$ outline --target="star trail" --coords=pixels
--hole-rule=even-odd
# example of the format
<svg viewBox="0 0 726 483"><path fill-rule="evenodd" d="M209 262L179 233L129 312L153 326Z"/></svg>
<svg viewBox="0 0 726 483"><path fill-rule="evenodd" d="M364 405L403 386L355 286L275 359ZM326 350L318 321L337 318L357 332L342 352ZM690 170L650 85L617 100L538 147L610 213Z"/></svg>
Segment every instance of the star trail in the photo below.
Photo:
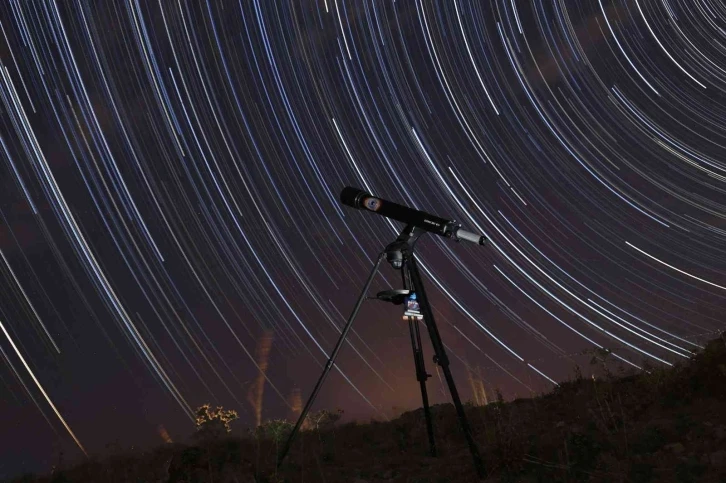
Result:
<svg viewBox="0 0 726 483"><path fill-rule="evenodd" d="M61 451L73 459L100 452L110 443L137 447L162 443L159 427L181 441L193 430L194 410L206 402L237 410L244 425L279 417L294 419L296 402L309 396L378 253L398 235L400 224L341 206L337 194L347 185L459 222L489 238L484 248L424 235L416 251L462 399L473 399L476 383L513 399L549 390L588 363L587 349L609 349L616 365L638 371L649 365L673 365L725 327L721 315L726 294L726 5L711 0L479 1L468 0L170 1L7 1L0 5L0 412L0 476L51 469ZM343 408L348 418L386 419L421 404L407 329L396 306L367 301L314 407ZM449 401L427 339L424 346L432 403ZM399 287L399 273L384 265L373 291Z"/></svg>

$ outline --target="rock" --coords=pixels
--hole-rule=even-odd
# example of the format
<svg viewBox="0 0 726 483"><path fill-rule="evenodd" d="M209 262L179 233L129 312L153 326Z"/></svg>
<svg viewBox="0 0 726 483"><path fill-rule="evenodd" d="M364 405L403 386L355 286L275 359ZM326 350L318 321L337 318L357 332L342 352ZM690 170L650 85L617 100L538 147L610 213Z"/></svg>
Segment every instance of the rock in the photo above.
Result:
<svg viewBox="0 0 726 483"><path fill-rule="evenodd" d="M682 443L678 442L674 443L668 444L664 446L665 449L671 451L672 453L679 454L685 451L685 447Z"/></svg>
<svg viewBox="0 0 726 483"><path fill-rule="evenodd" d="M368 481L360 478L356 478L351 482L354 483L369 483Z"/></svg>
<svg viewBox="0 0 726 483"><path fill-rule="evenodd" d="M719 441L723 439L726 439L726 425L720 425L715 429L714 434Z"/></svg>
<svg viewBox="0 0 726 483"><path fill-rule="evenodd" d="M716 466L718 467L726 465L726 450L720 450L709 454L709 460L712 466Z"/></svg>
<svg viewBox="0 0 726 483"><path fill-rule="evenodd" d="M564 427L565 425L564 421L558 421L560 422L556 423L556 427L559 428Z"/></svg>

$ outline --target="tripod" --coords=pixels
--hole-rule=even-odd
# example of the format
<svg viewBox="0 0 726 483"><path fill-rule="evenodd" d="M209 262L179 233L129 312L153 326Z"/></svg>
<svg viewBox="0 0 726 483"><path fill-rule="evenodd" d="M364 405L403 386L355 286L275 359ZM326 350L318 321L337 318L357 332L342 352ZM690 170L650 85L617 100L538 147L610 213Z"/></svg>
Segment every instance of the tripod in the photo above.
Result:
<svg viewBox="0 0 726 483"><path fill-rule="evenodd" d="M379 255L348 320L315 386L281 452L278 456L277 467L278 470L329 372L358 312L384 257L395 268L401 270L405 290L393 290L379 293L377 298L397 304L402 303L411 292L407 287L412 287L417 297L435 354L433 360L442 368L457 414L459 423L467 441L477 475L481 478L485 477L485 468L474 439L449 366L449 361L434 319L432 310L426 295L414 252L414 245L423 232L419 231L415 234L416 227L408 224L401 232L395 241L388 245ZM409 325L418 380L420 384L430 445L431 455L436 457L436 449L425 383L426 379L431 376L425 373L419 329L414 316L408 316Z"/></svg>

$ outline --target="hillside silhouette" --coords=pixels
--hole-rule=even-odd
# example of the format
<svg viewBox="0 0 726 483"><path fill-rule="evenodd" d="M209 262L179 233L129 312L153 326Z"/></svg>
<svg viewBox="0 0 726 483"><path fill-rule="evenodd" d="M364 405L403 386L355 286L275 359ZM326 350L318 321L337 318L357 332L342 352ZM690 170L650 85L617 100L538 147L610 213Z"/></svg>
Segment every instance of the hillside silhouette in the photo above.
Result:
<svg viewBox="0 0 726 483"><path fill-rule="evenodd" d="M636 374L605 372L601 378L583 377L579 369L573 378L541 396L505 402L500 398L481 407L471 403L464 405L489 474L487 482L726 482L726 333L687 360L671 368L650 368ZM357 482L429 482L434 483L478 481L452 404L434 405L431 409L439 457L430 458L423 409L407 412L388 422L334 424L336 418L329 418L327 425L308 424L298 435L279 473L274 469L275 457L292 426L284 420L267 421L243 437L210 437L193 444L170 443L148 451L93 458L75 467L54 469L52 474L41 476L26 475L9 481L16 483L140 483ZM607 351L600 360L607 360Z"/></svg>

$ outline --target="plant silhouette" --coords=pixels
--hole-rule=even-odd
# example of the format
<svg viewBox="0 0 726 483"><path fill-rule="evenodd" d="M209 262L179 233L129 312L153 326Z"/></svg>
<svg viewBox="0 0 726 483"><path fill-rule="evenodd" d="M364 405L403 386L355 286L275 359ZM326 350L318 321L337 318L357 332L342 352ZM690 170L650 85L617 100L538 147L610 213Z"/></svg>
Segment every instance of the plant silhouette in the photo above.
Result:
<svg viewBox="0 0 726 483"><path fill-rule="evenodd" d="M196 426L195 439L206 441L219 439L226 434L231 432L231 423L238 418L238 413L233 410L226 410L221 407L217 407L216 409L212 409L210 404L205 404L197 408L195 422Z"/></svg>

